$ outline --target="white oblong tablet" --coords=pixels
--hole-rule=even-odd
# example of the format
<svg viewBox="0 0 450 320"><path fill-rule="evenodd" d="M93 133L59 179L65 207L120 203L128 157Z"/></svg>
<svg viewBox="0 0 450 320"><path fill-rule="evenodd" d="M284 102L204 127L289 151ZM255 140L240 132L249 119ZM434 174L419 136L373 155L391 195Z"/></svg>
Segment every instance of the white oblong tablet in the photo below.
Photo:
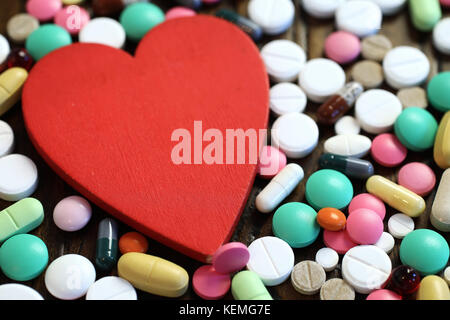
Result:
<svg viewBox="0 0 450 320"><path fill-rule="evenodd" d="M337 135L348 134L359 134L361 128L359 123L356 118L355 118L351 116L345 116L341 118L335 123L335 124L334 128Z"/></svg>
<svg viewBox="0 0 450 320"><path fill-rule="evenodd" d="M10 52L10 47L9 43L6 38L2 35L0 33L0 64L1 64L6 61L7 58Z"/></svg>
<svg viewBox="0 0 450 320"><path fill-rule="evenodd" d="M278 118L273 124L271 131L272 144L282 150L290 158L301 158L306 156L312 152L317 145L319 136L319 130L315 121L310 117L302 113L288 113Z"/></svg>
<svg viewBox="0 0 450 320"><path fill-rule="evenodd" d="M385 90L377 89L373 89L365 92L357 99L355 106L355 115L363 130L369 133L378 134L386 132L391 130L397 118L401 113L403 108L399 99L393 94Z"/></svg>
<svg viewBox="0 0 450 320"><path fill-rule="evenodd" d="M386 55L383 61L383 69L387 83L392 87L396 89L401 89L403 88L417 86L423 83L427 78L430 72L430 63L427 57L423 52L416 48L407 46L400 46L389 51Z"/></svg>
<svg viewBox="0 0 450 320"><path fill-rule="evenodd" d="M262 28L264 33L271 35L279 34L287 30L292 25L295 14L295 6L291 0L251 0L248 5L248 14L251 20L252 20Z"/></svg>
<svg viewBox="0 0 450 320"><path fill-rule="evenodd" d="M398 12L403 8L406 3L406 0L370 0L373 2L377 4L380 8L384 16L385 15L392 15Z"/></svg>
<svg viewBox="0 0 450 320"><path fill-rule="evenodd" d="M324 142L324 147L325 152L337 155L352 157L361 158L365 156L370 150L372 143L368 137L361 135L347 134L342 135L338 135L331 137Z"/></svg>
<svg viewBox="0 0 450 320"><path fill-rule="evenodd" d="M315 257L315 261L324 268L324 270L328 272L334 270L339 262L339 258L338 253L334 250L330 248L325 247L318 250Z"/></svg>
<svg viewBox="0 0 450 320"><path fill-rule="evenodd" d="M382 21L382 13L380 7L373 2L361 0L346 1L340 6L338 8L335 15L337 28L354 34L359 37L365 37L377 33L381 27Z"/></svg>
<svg viewBox="0 0 450 320"><path fill-rule="evenodd" d="M291 247L283 240L276 237L266 236L253 241L248 248L250 254L250 258L247 267L250 271L256 272L266 286L275 286L280 284L288 278L294 266L294 253Z"/></svg>
<svg viewBox="0 0 450 320"><path fill-rule="evenodd" d="M126 34L124 29L120 23L113 19L105 17L101 17L90 20L81 30L79 34L79 41L86 43L95 43L102 44L120 49L124 46L126 38Z"/></svg>
<svg viewBox="0 0 450 320"><path fill-rule="evenodd" d="M274 86L270 89L270 108L275 115L280 116L292 112L303 112L307 104L307 98L305 94L302 89L298 86L292 83L288 82L284 82L278 84Z"/></svg>
<svg viewBox="0 0 450 320"><path fill-rule="evenodd" d="M392 264L388 255L381 249L373 245L362 245L351 248L344 256L342 262L342 273L343 279L355 289L358 293L367 294L376 289L380 289L389 277L392 269Z"/></svg>
<svg viewBox="0 0 450 320"><path fill-rule="evenodd" d="M9 154L13 151L14 145L14 134L12 128L5 122L1 120L0 121L0 157L2 157Z"/></svg>
<svg viewBox="0 0 450 320"><path fill-rule="evenodd" d="M381 236L377 242L374 245L378 247L384 251L388 254L393 250L395 244L395 240L391 234L387 232L383 232Z"/></svg>
<svg viewBox="0 0 450 320"><path fill-rule="evenodd" d="M410 217L402 213L398 213L390 217L388 221L388 230L390 234L394 237L398 239L402 239L409 233L413 231L415 227L414 220Z"/></svg>
<svg viewBox="0 0 450 320"><path fill-rule="evenodd" d="M437 50L444 54L450 55L450 36L449 38L450 30L450 18L444 18L436 24L433 30L433 43Z"/></svg>
<svg viewBox="0 0 450 320"><path fill-rule="evenodd" d="M100 279L90 286L86 294L86 300L137 300L137 295L136 291L132 285L126 280L122 278L114 276L108 276Z"/></svg>
<svg viewBox="0 0 450 320"><path fill-rule="evenodd" d="M36 190L38 182L38 174L37 169L33 161L24 155L16 154L11 154L0 158L0 198L7 201L18 201L31 195Z"/></svg>
<svg viewBox="0 0 450 320"><path fill-rule="evenodd" d="M312 59L305 64L300 73L299 82L300 85L310 100L317 103L321 103L340 90L345 84L346 77L343 69L335 62L331 60L322 58Z"/></svg>
<svg viewBox="0 0 450 320"><path fill-rule="evenodd" d="M25 285L12 283L8 284L0 285L0 300L44 300L42 296L38 292L32 288Z"/></svg>
<svg viewBox="0 0 450 320"><path fill-rule="evenodd" d="M314 0L303 0L302 4L305 11L310 15L317 18L330 18L334 16L335 12L340 5L347 0L320 0L322 1Z"/></svg>

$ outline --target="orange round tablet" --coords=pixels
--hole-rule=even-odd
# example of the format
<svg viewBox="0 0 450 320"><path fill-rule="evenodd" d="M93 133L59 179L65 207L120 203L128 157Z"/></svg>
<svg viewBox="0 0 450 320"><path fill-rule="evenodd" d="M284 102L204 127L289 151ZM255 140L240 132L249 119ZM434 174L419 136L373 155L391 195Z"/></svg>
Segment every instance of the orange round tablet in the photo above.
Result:
<svg viewBox="0 0 450 320"><path fill-rule="evenodd" d="M333 208L323 208L318 212L317 217L317 221L320 226L325 229L331 231L338 231L344 229L346 224L346 218L344 213L337 209Z"/></svg>
<svg viewBox="0 0 450 320"><path fill-rule="evenodd" d="M122 254L129 253L127 252L132 252L145 253L148 249L148 240L141 234L137 232L129 232L125 234L119 239L119 249Z"/></svg>

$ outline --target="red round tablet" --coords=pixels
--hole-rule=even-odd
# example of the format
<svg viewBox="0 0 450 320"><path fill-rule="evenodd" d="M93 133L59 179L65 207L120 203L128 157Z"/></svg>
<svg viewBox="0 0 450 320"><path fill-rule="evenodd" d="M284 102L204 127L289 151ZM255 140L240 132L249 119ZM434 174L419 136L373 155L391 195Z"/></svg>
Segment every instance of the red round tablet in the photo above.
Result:
<svg viewBox="0 0 450 320"><path fill-rule="evenodd" d="M378 163L383 166L388 167L394 167L402 163L405 159L407 155L407 148L401 144L401 143L395 135L388 133L378 135L373 141L371 148L371 154L373 159Z"/></svg>
<svg viewBox="0 0 450 320"><path fill-rule="evenodd" d="M412 162L403 166L400 170L398 174L398 183L404 187L412 191L421 196L425 196L429 194L433 189L436 183L436 177L433 171L430 167L423 163L416 162Z"/></svg>
<svg viewBox="0 0 450 320"><path fill-rule="evenodd" d="M324 242L326 246L334 250L340 254L345 254L349 250L358 245L352 241L347 232L347 230L335 231L324 230L323 237Z"/></svg>
<svg viewBox="0 0 450 320"><path fill-rule="evenodd" d="M231 284L231 279L229 274L221 274L216 271L213 266L209 265L204 265L195 271L192 282L195 293L202 298L206 300L216 300L224 297L230 288Z"/></svg>
<svg viewBox="0 0 450 320"><path fill-rule="evenodd" d="M245 267L249 260L250 256L249 250L243 243L237 242L231 242L222 246L217 250L213 256L212 261L215 270L219 273L227 274L235 272L240 270Z"/></svg>

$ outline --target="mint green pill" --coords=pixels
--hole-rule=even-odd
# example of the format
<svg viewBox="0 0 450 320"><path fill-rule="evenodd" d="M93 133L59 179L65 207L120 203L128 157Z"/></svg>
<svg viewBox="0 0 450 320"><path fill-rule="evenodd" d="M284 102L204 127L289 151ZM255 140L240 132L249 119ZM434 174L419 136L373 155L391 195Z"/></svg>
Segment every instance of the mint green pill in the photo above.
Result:
<svg viewBox="0 0 450 320"><path fill-rule="evenodd" d="M326 207L341 209L347 206L353 198L353 186L349 179L343 174L335 170L328 169L324 169L318 171L311 175L306 184L305 196L308 202L314 209L319 210Z"/></svg>
<svg viewBox="0 0 450 320"><path fill-rule="evenodd" d="M442 72L433 77L430 81L427 88L428 99L433 107L438 110L444 112L450 111L450 72Z"/></svg>
<svg viewBox="0 0 450 320"><path fill-rule="evenodd" d="M396 120L394 127L395 134L401 143L407 148L413 151L423 151L432 147L433 147L438 127L438 123L431 113L424 109L417 107L411 107L403 110Z"/></svg>
<svg viewBox="0 0 450 320"><path fill-rule="evenodd" d="M432 230L426 229L419 229L409 233L402 241L400 248L400 258L402 263L410 266L419 271L421 274L426 275L435 274L441 271L447 264L450 252L447 241L438 233Z"/></svg>
<svg viewBox="0 0 450 320"><path fill-rule="evenodd" d="M231 287L232 295L235 300L273 300L271 296L266 288L264 284L257 274L251 271L241 271L234 276L232 280Z"/></svg>
<svg viewBox="0 0 450 320"><path fill-rule="evenodd" d="M426 31L431 31L436 24L442 17L442 13L440 5L439 0L409 0L410 15L414 26L421 31L428 32Z"/></svg>
<svg viewBox="0 0 450 320"><path fill-rule="evenodd" d="M320 231L320 227L318 224L316 219L317 213L311 206L298 202L290 202L292 203L287 203L278 208L273 216L272 227L274 235L288 243L292 248L300 248L308 246L316 240Z"/></svg>
<svg viewBox="0 0 450 320"><path fill-rule="evenodd" d="M63 28L57 25L53 24L46 24L41 26L30 34L27 39L25 45L26 49L36 61L40 60L44 56L53 51L64 46L72 44L72 40L70 34Z"/></svg>
<svg viewBox="0 0 450 320"><path fill-rule="evenodd" d="M120 22L125 30L127 37L136 42L140 41L148 31L160 23L164 22L165 18L164 12L157 6L151 3L141 2L137 2L126 7L126 8L122 13L120 17Z"/></svg>
<svg viewBox="0 0 450 320"><path fill-rule="evenodd" d="M18 234L6 240L0 248L0 267L5 275L9 278L16 281L27 281L35 278L40 275L47 265L48 261L48 251L44 242L39 238L33 235L27 234Z"/></svg>

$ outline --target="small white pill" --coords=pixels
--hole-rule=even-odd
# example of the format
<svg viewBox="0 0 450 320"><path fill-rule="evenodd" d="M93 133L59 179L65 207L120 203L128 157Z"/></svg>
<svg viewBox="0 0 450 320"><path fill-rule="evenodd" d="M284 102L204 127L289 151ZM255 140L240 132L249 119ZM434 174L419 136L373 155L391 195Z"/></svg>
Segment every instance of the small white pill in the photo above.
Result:
<svg viewBox="0 0 450 320"><path fill-rule="evenodd" d="M300 87L292 83L288 82L284 82L278 84L274 86L270 89L270 108L275 115L280 116L292 112L303 112L306 106L307 102L307 98L305 94Z"/></svg>
<svg viewBox="0 0 450 320"><path fill-rule="evenodd" d="M0 300L44 300L42 296L35 290L25 285L12 283L8 284L0 285Z"/></svg>
<svg viewBox="0 0 450 320"><path fill-rule="evenodd" d="M86 296L86 300L137 300L137 295L136 291L132 285L126 280L122 278L114 276L108 276L100 279L90 286L87 292Z"/></svg>
<svg viewBox="0 0 450 320"><path fill-rule="evenodd" d="M330 18L334 16L335 12L340 5L347 0L320 0L322 1L314 0L303 0L302 4L305 11L310 15L317 18Z"/></svg>
<svg viewBox="0 0 450 320"><path fill-rule="evenodd" d="M6 38L2 35L0 33L0 64L1 64L6 61L7 58L10 52L10 47L9 43Z"/></svg>
<svg viewBox="0 0 450 320"><path fill-rule="evenodd" d="M350 116L343 116L345 117L340 118L335 124L334 128L337 135L350 134L354 134L356 135L360 133L361 128L359 123L354 117Z"/></svg>
<svg viewBox="0 0 450 320"><path fill-rule="evenodd" d="M318 250L315 257L315 261L324 268L324 270L328 272L334 270L339 262L339 258L338 253L334 250L330 248L325 247Z"/></svg>
<svg viewBox="0 0 450 320"><path fill-rule="evenodd" d="M356 0L344 2L337 10L335 15L337 28L354 34L359 37L365 37L377 33L381 27L382 21L382 13L380 7L376 4L370 1Z"/></svg>
<svg viewBox="0 0 450 320"><path fill-rule="evenodd" d="M447 267L444 271L444 278L448 285L450 286L450 267Z"/></svg>
<svg viewBox="0 0 450 320"><path fill-rule="evenodd" d="M406 4L406 0L370 0L373 2L377 4L380 8L383 14L389 16L389 15L393 15L400 11L404 6Z"/></svg>
<svg viewBox="0 0 450 320"><path fill-rule="evenodd" d="M368 137L362 135L348 134L338 135L331 137L325 141L324 146L325 152L337 155L352 157L361 158L365 156L370 150L372 142Z"/></svg>
<svg viewBox="0 0 450 320"><path fill-rule="evenodd" d="M390 233L386 232L383 232L380 238L374 245L385 251L388 255L393 249L395 244L395 241L393 237Z"/></svg>
<svg viewBox="0 0 450 320"><path fill-rule="evenodd" d="M105 17L101 17L90 20L81 30L79 34L79 41L86 43L95 43L102 44L110 46L117 48L121 48L124 46L126 38L126 34L124 29L120 23L113 19Z"/></svg>
<svg viewBox="0 0 450 320"><path fill-rule="evenodd" d="M445 18L443 19L437 23L433 30L433 41L434 45L438 51L439 50L442 54L450 55L450 18Z"/></svg>
<svg viewBox="0 0 450 320"><path fill-rule="evenodd" d="M9 154L13 151L14 145L14 134L12 128L5 122L1 120L0 121L0 157L2 157Z"/></svg>
<svg viewBox="0 0 450 320"><path fill-rule="evenodd" d="M415 226L414 222L412 218L402 213L398 213L390 217L388 221L388 230L390 234L394 237L398 239L403 239L406 235L414 230Z"/></svg>
<svg viewBox="0 0 450 320"><path fill-rule="evenodd" d="M16 154L12 154L0 158L0 198L7 201L18 201L31 195L36 190L38 182L38 174L37 169L33 161L24 155Z"/></svg>
<svg viewBox="0 0 450 320"><path fill-rule="evenodd" d="M295 7L292 0L251 0L248 5L248 14L251 19L263 29L263 32L269 35L276 35L284 32L292 25L295 14Z"/></svg>

